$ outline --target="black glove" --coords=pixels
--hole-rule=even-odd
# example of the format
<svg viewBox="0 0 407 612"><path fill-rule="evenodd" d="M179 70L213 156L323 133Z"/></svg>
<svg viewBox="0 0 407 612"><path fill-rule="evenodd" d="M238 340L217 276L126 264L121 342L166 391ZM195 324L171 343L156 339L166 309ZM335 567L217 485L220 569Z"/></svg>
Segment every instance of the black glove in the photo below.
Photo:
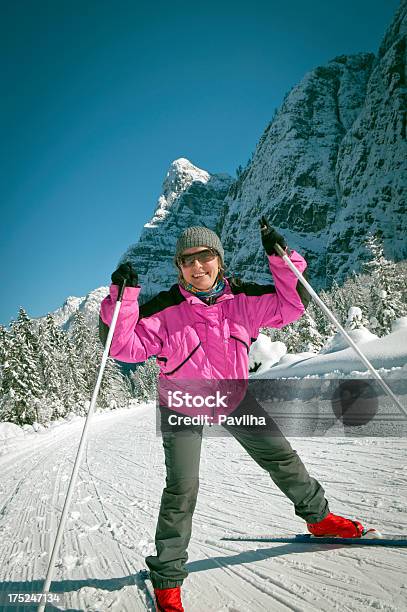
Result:
<svg viewBox="0 0 407 612"><path fill-rule="evenodd" d="M286 242L283 236L270 227L264 215L259 221L261 230L261 237L263 246L265 250L268 255L278 254L275 248L276 243L280 245L284 251L287 246Z"/></svg>
<svg viewBox="0 0 407 612"><path fill-rule="evenodd" d="M128 262L122 264L115 270L111 276L112 283L121 287L123 284L124 280L126 280L126 286L131 287L136 287L138 284L138 276L131 264Z"/></svg>

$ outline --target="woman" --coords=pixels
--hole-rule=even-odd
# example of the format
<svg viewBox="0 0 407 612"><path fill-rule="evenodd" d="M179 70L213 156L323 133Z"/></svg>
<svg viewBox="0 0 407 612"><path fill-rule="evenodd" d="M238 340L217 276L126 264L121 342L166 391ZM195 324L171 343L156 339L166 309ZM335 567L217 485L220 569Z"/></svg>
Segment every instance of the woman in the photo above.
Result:
<svg viewBox="0 0 407 612"><path fill-rule="evenodd" d="M101 307L102 329L110 324L120 286L126 279L126 288L110 351L112 357L125 362L142 362L154 355L160 367L160 381L166 391L172 384L181 389L184 380L188 389L193 381L212 383L248 379L248 352L250 343L255 340L261 327L280 328L300 318L304 312L308 297L292 272L275 250L276 243L286 250L284 238L271 228L263 217L261 221L261 236L275 285L244 283L224 277L224 251L219 237L206 227L191 227L182 232L177 241L175 259L180 281L139 308L137 300L140 289L137 285L137 275L130 264L123 264L113 273L110 295L103 300ZM202 425L173 427L169 419L168 401L162 408L163 440L167 473L166 486L163 491L155 539L157 554L147 557L146 561L149 568L159 610L177 612L183 611L180 588L186 576L187 547L191 536L192 518L197 498ZM293 503L296 514L304 519L310 532L316 535L332 535L344 537L359 537L363 531L362 524L330 513L322 486L310 476L297 454L268 419L266 431L259 435L257 430L232 425L227 428L254 460L269 473L273 481ZM287 251L291 260L302 273L307 263L298 253ZM250 403L246 397L239 407L232 405L232 416Z"/></svg>

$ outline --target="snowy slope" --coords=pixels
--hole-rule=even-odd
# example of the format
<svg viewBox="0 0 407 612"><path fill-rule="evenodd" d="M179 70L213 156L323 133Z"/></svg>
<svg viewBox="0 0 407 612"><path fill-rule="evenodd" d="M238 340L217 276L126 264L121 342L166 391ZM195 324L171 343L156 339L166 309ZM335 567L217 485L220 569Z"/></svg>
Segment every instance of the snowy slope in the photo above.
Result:
<svg viewBox="0 0 407 612"><path fill-rule="evenodd" d="M194 531L190 548L189 577L183 586L186 611L259 612L363 611L371 608L388 612L400 611L407 608L407 549L325 546L309 548L303 545L220 542L224 532L290 534L305 530L302 520L295 516L290 503L273 485L266 474L250 459L232 438L211 438L204 440L201 465L201 487L194 519ZM143 557L152 552L155 524L164 477L163 454L160 440L155 434L155 409L152 405L96 415L92 424L76 491L54 576L53 591L65 592L63 602L49 609L125 612L146 610L145 595L135 580L136 571L143 566ZM8 444L8 449L0 458L0 559L1 593L39 591L46 570L47 558L67 487L83 421L79 419ZM407 519L405 511L407 478L406 441L401 439L297 438L291 441L312 474L322 482L333 510L378 526L388 533L407 533Z"/></svg>

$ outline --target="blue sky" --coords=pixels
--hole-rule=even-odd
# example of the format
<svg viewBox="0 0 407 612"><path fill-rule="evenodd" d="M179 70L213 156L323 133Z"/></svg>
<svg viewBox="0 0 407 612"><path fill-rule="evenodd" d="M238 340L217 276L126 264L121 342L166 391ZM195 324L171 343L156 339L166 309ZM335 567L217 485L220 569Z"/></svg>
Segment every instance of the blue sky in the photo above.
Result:
<svg viewBox="0 0 407 612"><path fill-rule="evenodd" d="M207 171L235 173L237 165L246 163L263 131L287 91L301 79L306 72L340 54L376 50L399 4L398 0L314 0L224 1L197 3L182 0L173 2L133 0L17 0L2 4L0 39L3 83L0 150L2 175L0 184L1 222L1 284L0 323L7 324L22 305L31 316L40 316L59 307L69 295L82 296L98 286L107 284L120 256L130 244L136 242L144 223L152 216L168 166L175 158L186 157Z"/></svg>

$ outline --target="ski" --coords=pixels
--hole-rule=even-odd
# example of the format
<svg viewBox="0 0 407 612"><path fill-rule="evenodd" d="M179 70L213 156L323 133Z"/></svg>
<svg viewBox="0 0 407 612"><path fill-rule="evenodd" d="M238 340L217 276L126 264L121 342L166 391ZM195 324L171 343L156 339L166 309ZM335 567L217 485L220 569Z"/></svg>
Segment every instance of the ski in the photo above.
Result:
<svg viewBox="0 0 407 612"><path fill-rule="evenodd" d="M138 572L138 577L141 584L144 592L146 596L146 600L147 608L150 612L156 612L157 608L155 599L153 586L150 579L150 575L148 570L143 569Z"/></svg>
<svg viewBox="0 0 407 612"><path fill-rule="evenodd" d="M359 538L345 538L329 536L325 536L317 537L310 534L298 534L293 536L277 537L271 536L266 534L262 535L227 535L221 538L221 540L228 541L259 542L298 544L316 545L325 544L333 544L350 545L385 546L402 547L407 546L407 535L401 534L380 534L374 530L369 530Z"/></svg>

